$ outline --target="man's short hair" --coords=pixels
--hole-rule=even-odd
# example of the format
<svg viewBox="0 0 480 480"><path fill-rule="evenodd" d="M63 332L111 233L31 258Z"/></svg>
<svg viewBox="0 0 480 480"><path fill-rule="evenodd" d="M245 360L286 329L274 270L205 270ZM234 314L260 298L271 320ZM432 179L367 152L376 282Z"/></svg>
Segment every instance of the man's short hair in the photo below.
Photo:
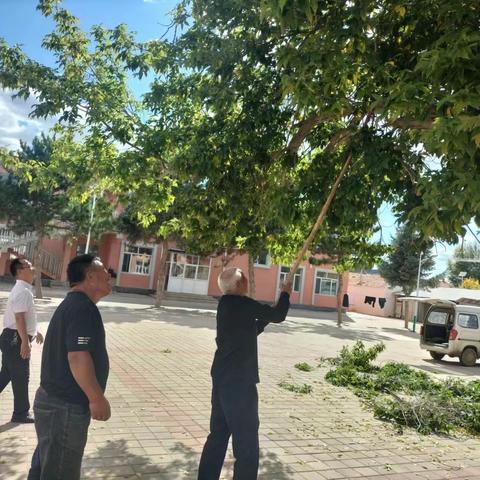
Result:
<svg viewBox="0 0 480 480"><path fill-rule="evenodd" d="M24 268L22 263L22 259L18 258L14 258L10 263L10 272L13 277L16 277L18 273L18 271Z"/></svg>
<svg viewBox="0 0 480 480"><path fill-rule="evenodd" d="M223 294L228 294L235 293L237 289L239 283L242 277L242 270L235 267L225 269L219 276L218 279L218 285Z"/></svg>
<svg viewBox="0 0 480 480"><path fill-rule="evenodd" d="M99 257L89 254L84 254L75 256L69 263L67 269L67 277L71 288L72 287L84 281L86 277L87 272L92 265L94 261L100 261Z"/></svg>

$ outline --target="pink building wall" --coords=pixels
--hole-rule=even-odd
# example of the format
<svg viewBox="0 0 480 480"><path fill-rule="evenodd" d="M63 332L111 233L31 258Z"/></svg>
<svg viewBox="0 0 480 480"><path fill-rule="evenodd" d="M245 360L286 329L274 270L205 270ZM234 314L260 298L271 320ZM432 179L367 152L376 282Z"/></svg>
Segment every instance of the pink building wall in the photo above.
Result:
<svg viewBox="0 0 480 480"><path fill-rule="evenodd" d="M349 300L350 306L348 310L375 316L388 316L392 305L390 304L392 300L391 295L384 287L378 287L363 285L351 285L348 289ZM375 307L369 304L364 303L366 296L376 297ZM386 298L387 302L383 310L379 305L379 298Z"/></svg>
<svg viewBox="0 0 480 480"><path fill-rule="evenodd" d="M98 253L106 268L111 268L117 273L116 285L121 287L148 290L154 290L158 279L162 249L162 245L149 244L154 250L154 258L152 258L152 273L148 275L121 272L124 241L123 236L115 233L104 234L98 244ZM320 295L314 294L315 280L315 273L317 269L332 271L332 265L324 265L314 266L304 261L301 265L303 271L301 292L292 292L291 299L291 304L306 305L327 308L336 308L336 295ZM270 302L275 302L279 294L279 281L280 265L269 265L271 266L255 265L256 298L261 301ZM62 272L59 280L66 281L66 269L69 262L76 253L78 243L84 244L85 238L79 242L53 238L43 240L42 246L46 251L57 256L62 262ZM385 314L376 304L375 309L368 305L363 304L364 295L370 295L370 291L363 287L359 288L348 286L348 276L344 276L343 294L348 290L351 306L362 312L373 314ZM217 284L217 279L223 268L222 255L210 258L210 271L208 285L208 295L217 297L222 296ZM248 269L248 255L240 254L232 257L226 267L240 267L247 275ZM5 269L7 256L3 255L0 258L0 272ZM177 245L173 242L169 242L169 249L176 249ZM378 290L372 290L372 296L379 296Z"/></svg>
<svg viewBox="0 0 480 480"><path fill-rule="evenodd" d="M307 261L300 264L303 268L302 287L299 292L292 292L291 299L291 304L306 305L310 305L327 308L336 308L336 295L313 295L313 304L312 301L312 296L314 289L316 267L325 270L332 270L332 265L311 266ZM255 266L255 270L256 298L260 301L273 302L278 298L279 292L279 276L280 266L276 265L272 265L269 267L259 266ZM210 277L208 294L212 296L222 296L217 284L217 279L223 268L221 257L215 257L212 262L212 266ZM246 255L237 255L228 263L227 267L236 267L241 268L247 275L248 269L248 256ZM348 276L344 276L344 282L342 295L347 292L348 284Z"/></svg>
<svg viewBox="0 0 480 480"><path fill-rule="evenodd" d="M0 275L8 275L10 274L9 270L10 260L10 253L6 252L2 252L0 256Z"/></svg>
<svg viewBox="0 0 480 480"><path fill-rule="evenodd" d="M112 268L118 275L119 261L121 250L122 240L118 238L116 234L112 233L102 236L99 246L99 250L98 254L106 268Z"/></svg>
<svg viewBox="0 0 480 480"><path fill-rule="evenodd" d="M64 258L63 257L64 249L66 241L64 238L43 238L41 247L49 253L54 255L60 259Z"/></svg>

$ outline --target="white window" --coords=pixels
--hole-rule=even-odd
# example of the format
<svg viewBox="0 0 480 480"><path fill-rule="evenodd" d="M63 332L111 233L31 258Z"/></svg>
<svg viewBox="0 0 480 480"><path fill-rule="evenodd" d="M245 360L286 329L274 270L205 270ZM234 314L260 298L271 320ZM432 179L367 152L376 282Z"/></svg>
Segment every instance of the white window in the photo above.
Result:
<svg viewBox="0 0 480 480"><path fill-rule="evenodd" d="M299 293L301 291L302 285L303 272L303 268L302 267L297 270L297 271L294 276L293 286L292 291L295 292ZM291 268L282 266L281 268L280 275L280 287L283 285L290 270L290 269Z"/></svg>
<svg viewBox="0 0 480 480"><path fill-rule="evenodd" d="M458 324L460 327L474 329L478 329L478 319L476 315L472 314L459 314L458 317Z"/></svg>
<svg viewBox="0 0 480 480"><path fill-rule="evenodd" d="M138 274L149 275L150 271L150 267L153 248L147 247L142 247L134 245L126 244L124 251L122 265L122 272Z"/></svg>
<svg viewBox="0 0 480 480"><path fill-rule="evenodd" d="M427 321L429 324L438 325L446 325L448 320L449 320L450 314L450 313L444 310L440 311L435 310L431 310L428 315L428 317Z"/></svg>
<svg viewBox="0 0 480 480"><path fill-rule="evenodd" d="M183 253L172 253L171 260L171 270L170 274L172 277L196 280L208 280L209 272L209 258Z"/></svg>
<svg viewBox="0 0 480 480"><path fill-rule="evenodd" d="M271 258L268 252L263 252L257 256L254 260L254 262L255 266L270 267L271 265Z"/></svg>
<svg viewBox="0 0 480 480"><path fill-rule="evenodd" d="M330 271L317 270L315 276L315 288L314 292L318 295L330 296L334 296L337 294L338 286L338 274Z"/></svg>

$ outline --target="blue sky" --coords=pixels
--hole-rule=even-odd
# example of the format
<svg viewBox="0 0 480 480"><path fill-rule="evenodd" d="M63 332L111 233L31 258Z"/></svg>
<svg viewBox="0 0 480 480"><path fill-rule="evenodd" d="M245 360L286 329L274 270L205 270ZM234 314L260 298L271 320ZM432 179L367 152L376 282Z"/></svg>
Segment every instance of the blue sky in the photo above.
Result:
<svg viewBox="0 0 480 480"><path fill-rule="evenodd" d="M142 41L161 37L170 21L168 14L177 4L177 0L64 0L64 6L80 19L82 28L89 30L92 25L97 24L113 27L121 23L128 24L129 30L137 32L137 38ZM53 29L53 23L45 18L36 10L37 0L0 0L0 35L10 44L22 44L25 52L35 60L48 65L53 65L52 56L41 48L42 37ZM29 141L42 130L46 130L54 124L54 118L46 121L27 118L33 101L10 100L11 92L0 91L0 146L17 147L19 139ZM396 228L395 219L389 205L384 205L379 212L383 242L390 243ZM446 269L448 259L452 254L454 246L437 244L436 249L436 273L440 273ZM145 90L146 84L134 80L131 87L138 96ZM466 242L474 242L473 234L467 233ZM478 229L472 222L471 228L476 233ZM377 234L376 241L381 237Z"/></svg>

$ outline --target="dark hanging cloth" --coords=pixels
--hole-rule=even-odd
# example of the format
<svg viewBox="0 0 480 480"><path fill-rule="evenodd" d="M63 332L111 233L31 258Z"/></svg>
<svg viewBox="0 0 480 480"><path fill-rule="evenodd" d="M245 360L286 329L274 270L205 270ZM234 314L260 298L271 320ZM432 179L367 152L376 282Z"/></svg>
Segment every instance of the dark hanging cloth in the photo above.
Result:
<svg viewBox="0 0 480 480"><path fill-rule="evenodd" d="M380 308L383 309L385 305L387 300L385 299L387 298L379 298L378 300Z"/></svg>
<svg viewBox="0 0 480 480"><path fill-rule="evenodd" d="M344 294L343 297L342 306L348 308L349 306L349 298L348 294Z"/></svg>
<svg viewBox="0 0 480 480"><path fill-rule="evenodd" d="M372 307L375 307L376 297L366 296L365 299L364 303L372 305Z"/></svg>

